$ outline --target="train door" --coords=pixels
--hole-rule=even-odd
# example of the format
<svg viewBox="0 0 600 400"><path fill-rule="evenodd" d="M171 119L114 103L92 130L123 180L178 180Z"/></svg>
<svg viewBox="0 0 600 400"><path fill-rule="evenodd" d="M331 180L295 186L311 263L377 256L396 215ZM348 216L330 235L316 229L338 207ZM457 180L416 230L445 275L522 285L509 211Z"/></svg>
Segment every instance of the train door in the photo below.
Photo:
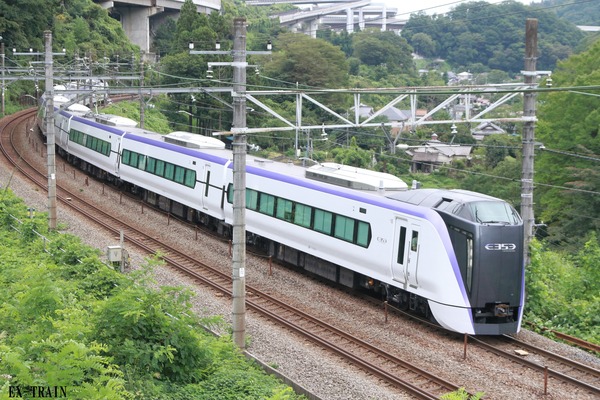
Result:
<svg viewBox="0 0 600 400"><path fill-rule="evenodd" d="M60 130L61 142L62 146L67 153L69 153L70 137L69 137L71 121L72 120L72 116L71 115L68 119L64 118L62 120Z"/></svg>
<svg viewBox="0 0 600 400"><path fill-rule="evenodd" d="M394 241L394 252L392 262L392 278L397 281L406 284L407 262L407 221L396 217Z"/></svg>
<svg viewBox="0 0 600 400"><path fill-rule="evenodd" d="M396 218L394 239L395 243L394 248L395 250L392 262L392 275L393 279L406 285L414 287L418 287L418 280L417 275L419 251L419 234L420 226L414 223L410 223L406 220L401 218Z"/></svg>
<svg viewBox="0 0 600 400"><path fill-rule="evenodd" d="M118 136L116 138L116 142L117 146L115 150L116 154L115 153L114 172L115 176L119 176L119 166L121 159L120 161L121 148L122 138Z"/></svg>
<svg viewBox="0 0 600 400"><path fill-rule="evenodd" d="M209 192L210 186L211 170L211 166L209 163L205 163L204 168L204 176L202 180L202 184L203 184L202 188L201 203L202 208L206 210L209 208Z"/></svg>

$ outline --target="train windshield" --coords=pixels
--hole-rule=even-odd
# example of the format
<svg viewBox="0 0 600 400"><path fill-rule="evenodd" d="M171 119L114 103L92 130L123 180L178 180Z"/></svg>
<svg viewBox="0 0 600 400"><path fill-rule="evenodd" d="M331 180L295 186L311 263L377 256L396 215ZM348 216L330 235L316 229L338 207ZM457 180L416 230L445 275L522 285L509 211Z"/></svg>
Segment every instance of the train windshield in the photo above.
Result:
<svg viewBox="0 0 600 400"><path fill-rule="evenodd" d="M467 207L463 207L460 213L462 217L484 224L488 223L493 224L517 225L521 223L521 219L515 209L505 202L499 201L482 201L478 202L472 202L467 204Z"/></svg>

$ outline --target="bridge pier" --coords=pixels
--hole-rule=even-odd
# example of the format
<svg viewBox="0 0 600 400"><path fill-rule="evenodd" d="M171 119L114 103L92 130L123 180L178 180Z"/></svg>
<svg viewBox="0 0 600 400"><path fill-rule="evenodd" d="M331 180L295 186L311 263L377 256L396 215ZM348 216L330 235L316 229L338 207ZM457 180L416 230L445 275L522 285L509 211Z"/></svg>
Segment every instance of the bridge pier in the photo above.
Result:
<svg viewBox="0 0 600 400"><path fill-rule="evenodd" d="M112 17L120 21L127 36L134 44L139 46L141 51L146 54L150 53L151 38L150 33L163 23L169 17L175 19L179 18L180 10L185 0L95 0L99 5L108 10ZM217 11L221 9L221 0L192 0L196 7L197 11L208 14L213 11Z"/></svg>

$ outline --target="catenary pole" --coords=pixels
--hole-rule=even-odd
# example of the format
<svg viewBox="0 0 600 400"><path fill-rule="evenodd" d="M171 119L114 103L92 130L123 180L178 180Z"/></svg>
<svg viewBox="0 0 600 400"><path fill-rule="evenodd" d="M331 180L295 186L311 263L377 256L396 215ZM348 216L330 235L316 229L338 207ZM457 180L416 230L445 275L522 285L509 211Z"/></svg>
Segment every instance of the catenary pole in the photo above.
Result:
<svg viewBox="0 0 600 400"><path fill-rule="evenodd" d="M245 315L246 311L245 296L246 235L245 219L246 197L245 199L246 179L245 171L246 165L246 77L246 19L237 17L234 21L233 64L233 125L232 130L234 138L233 143L233 261L232 269L233 275L233 309L232 313L233 341L241 349L245 349Z"/></svg>
<svg viewBox="0 0 600 400"><path fill-rule="evenodd" d="M5 45L3 41L2 42L3 38L0 36L0 46L1 68L2 83L1 92L1 116L4 117L5 115Z"/></svg>
<svg viewBox="0 0 600 400"><path fill-rule="evenodd" d="M534 165L534 136L536 117L536 98L537 96L535 91L526 91L524 94L524 104L523 115L524 121L522 140L522 172L521 213L524 223L524 263L526 267L530 262L530 251L529 247L533 236L534 217L533 208L533 187ZM526 19L526 26L525 67L524 80L525 84L532 87L535 83L536 75L537 39L538 19Z"/></svg>
<svg viewBox="0 0 600 400"><path fill-rule="evenodd" d="M54 120L54 101L53 66L52 39L52 35L51 31L44 31L45 45L45 85L46 107L46 120L47 160L48 186L48 224L49 230L55 230L57 222L56 187L55 141Z"/></svg>

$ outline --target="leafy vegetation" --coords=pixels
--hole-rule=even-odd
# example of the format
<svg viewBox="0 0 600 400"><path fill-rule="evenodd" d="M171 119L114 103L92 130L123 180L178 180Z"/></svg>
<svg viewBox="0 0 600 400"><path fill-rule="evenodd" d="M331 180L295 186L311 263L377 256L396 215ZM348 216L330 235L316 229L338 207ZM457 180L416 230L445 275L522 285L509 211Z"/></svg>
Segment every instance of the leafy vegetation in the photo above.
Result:
<svg viewBox="0 0 600 400"><path fill-rule="evenodd" d="M462 70L470 70L474 73L487 72L491 70L498 70L517 75L523 68L523 57L525 45L525 18L535 18L539 20L539 39L538 44L540 56L537 61L538 70L553 70L556 62L569 56L583 37L583 33L573 24L559 18L552 12L537 7L527 6L515 1L507 1L497 4L492 4L482 1L474 1L460 4L444 15L412 14L401 34L418 53L433 58L440 58Z"/></svg>
<svg viewBox="0 0 600 400"><path fill-rule="evenodd" d="M600 262L600 243L595 234L591 234L583 248L573 255L562 252L549 251L541 242L532 243L532 259L526 273L527 285L526 319L540 326L557 330L594 343L600 343L600 276L598 266Z"/></svg>
<svg viewBox="0 0 600 400"><path fill-rule="evenodd" d="M231 49L233 17L248 17L248 49L263 51L266 40L274 41L273 57L248 60L260 65L261 75L248 75L248 87L321 89L347 87L360 88L445 85L445 78L440 72L471 70L476 83L507 81L523 68L525 18L539 18L539 70L553 70L554 86L565 90L540 94L536 139L547 147L536 154L536 216L541 224L532 251L532 264L528 267L526 318L599 343L598 318L599 213L598 135L600 124L597 87L582 91L568 88L590 87L600 81L600 43L560 18L561 10L581 11L593 2L551 9L544 6L562 3L566 0L550 0L539 6L528 6L512 1L495 4L472 2L461 4L447 15L413 14L401 36L369 29L351 34L320 30L315 39L285 31L269 16L274 12L289 10L291 6L249 7L239 0L223 2L223 13L197 14L191 0L185 1L179 21L169 20L155 33L154 50L161 55L161 63L147 73L147 85L178 85L184 77L185 84L206 87L230 84L231 70L219 69L214 79L206 79L208 57L188 54L188 41L193 41L199 50L209 50L218 39L224 49ZM187 294L178 294L173 302L161 300L161 293L148 293L102 266L76 244L57 239L68 252L50 261L60 266L37 272L38 280L26 281L40 296L20 295L2 288L10 301L3 310L16 318L21 331L8 330L0 345L23 383L38 378L45 367L38 361L55 353L78 354L84 378L64 374L64 382L102 382L115 396L200 398L207 387L220 387L224 393L243 376L254 379L245 368L222 367L215 362L213 356L228 349L228 342L213 343L195 331L164 340L166 326L181 327L159 311L184 308ZM503 198L520 207L521 143L516 126L504 126L514 135L496 135L476 144L473 158L440 168L429 175L409 172L409 158L402 152L391 153L384 132L378 128L328 131L328 141L314 141L302 151L317 161L328 160L393 173L410 182L417 179L426 187L459 187ZM41 48L44 28L55 31L54 48L66 48L68 53L88 54L93 61L105 56L113 61L139 53L126 39L118 23L90 0L50 1L0 1L0 31L6 43L18 48ZM207 92L195 95L182 94L152 98L153 109L145 108L145 128L164 133L177 129L203 133L231 128L232 110ZM251 136L251 141L264 149L262 154L294 157L294 132ZM284 117L295 119L294 100L280 96L264 100ZM272 115L249 109L248 126L271 127L283 124ZM8 110L13 111L19 94L36 93L32 82L16 82L8 90ZM303 122L319 126L333 117L309 105L303 111ZM429 140L431 127L402 133L403 142L417 144ZM139 103L115 105L106 112L123 113L139 121ZM341 96L327 95L332 109L344 116L353 105ZM452 137L440 132L440 141L475 145L468 130ZM2 280L26 288L17 270L6 268ZM366 94L361 100L376 108L390 100L379 94ZM35 314L25 307L34 307L44 315L35 328L27 328ZM522 105L518 103L494 111L496 116L512 113ZM8 249L4 259L31 266ZM26 345L43 333L47 339L32 347ZM17 239L33 247L33 235L28 236ZM105 329L114 318L120 318L112 330ZM83 319L94 322L76 329ZM426 58L413 60L413 51ZM434 72L418 74L417 69L428 69ZM598 15L595 7L585 15ZM129 304L135 297L145 302ZM89 341L93 334L103 341ZM7 208L12 200L1 199ZM587 20L579 14L577 24ZM73 258L79 258L85 263L75 264ZM429 108L426 99L419 106ZM54 280L63 286L51 287Z"/></svg>
<svg viewBox="0 0 600 400"><path fill-rule="evenodd" d="M577 25L597 25L600 18L600 10L595 2L591 1L587 2L573 2L570 0L544 0L537 5L540 7L549 9L556 13L559 18L569 21Z"/></svg>
<svg viewBox="0 0 600 400"><path fill-rule="evenodd" d="M135 399L298 399L291 389L248 362L228 337L216 338L204 330L203 325L223 324L219 318L198 319L190 309L190 293L180 288L166 287L151 289L151 269L161 261L159 257L148 260L147 267L127 277L103 264L98 257L99 251L82 245L79 239L71 236L45 232L50 241L41 240L33 231L44 232L47 221L43 214L28 219L26 206L8 190L2 190L0 200L0 296L3 300L0 309L0 398L8 397L9 386L65 386L69 398ZM20 226L14 217L23 222Z"/></svg>
<svg viewBox="0 0 600 400"><path fill-rule="evenodd" d="M483 392L479 392L471 396L468 393L465 388L460 388L460 389L454 392L441 396L440 399L445 400L478 400L482 398L484 394Z"/></svg>
<svg viewBox="0 0 600 400"><path fill-rule="evenodd" d="M557 91L540 96L540 123L536 135L538 140L546 145L550 151L543 151L538 152L536 181L545 184L537 189L539 200L536 212L547 225L547 229L543 233L551 243L564 245L571 250L583 244L589 231L600 233L600 221L596 217L600 212L600 178L597 167L600 150L598 139L600 132L600 116L599 103L600 89L582 91L577 89L569 91ZM553 75L554 85L558 87L583 87L596 84L600 78L600 40L589 49L559 64Z"/></svg>

